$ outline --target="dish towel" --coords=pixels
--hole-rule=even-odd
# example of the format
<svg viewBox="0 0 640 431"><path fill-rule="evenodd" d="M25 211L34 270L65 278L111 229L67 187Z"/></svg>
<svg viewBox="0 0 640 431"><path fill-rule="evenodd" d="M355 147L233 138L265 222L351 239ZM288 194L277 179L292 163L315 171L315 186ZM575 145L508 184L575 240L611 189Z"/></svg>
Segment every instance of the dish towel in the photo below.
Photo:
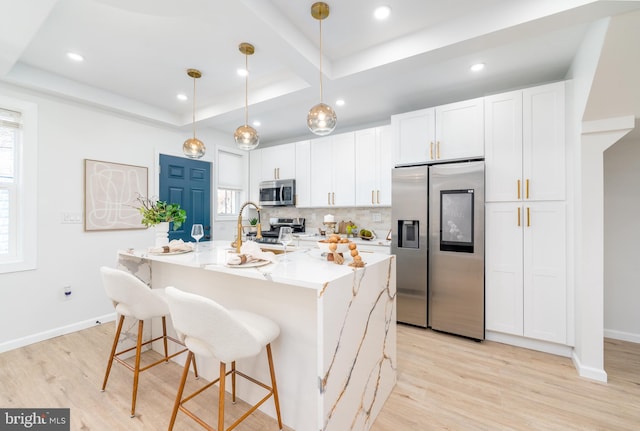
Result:
<svg viewBox="0 0 640 431"><path fill-rule="evenodd" d="M192 243L185 243L181 238L176 240L171 240L167 246L155 247L149 249L149 252L154 253L159 253L182 252L186 252L194 250Z"/></svg>
<svg viewBox="0 0 640 431"><path fill-rule="evenodd" d="M240 251L240 254L230 253L227 259L227 264L234 265L239 265L251 262L263 260L273 262L277 262L277 256L272 252L262 251L257 242L249 241L242 244Z"/></svg>

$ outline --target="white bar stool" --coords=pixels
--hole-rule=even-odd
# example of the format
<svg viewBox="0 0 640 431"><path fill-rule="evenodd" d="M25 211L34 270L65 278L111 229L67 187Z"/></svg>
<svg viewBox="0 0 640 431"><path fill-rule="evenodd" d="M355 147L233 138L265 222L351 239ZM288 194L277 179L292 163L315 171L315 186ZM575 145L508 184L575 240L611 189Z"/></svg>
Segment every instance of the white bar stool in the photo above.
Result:
<svg viewBox="0 0 640 431"><path fill-rule="evenodd" d="M209 298L181 291L173 287L166 287L166 295L175 329L189 350L168 430L172 431L179 409L208 430L213 429L191 411L186 408L183 404L215 384L219 382L218 423L217 431L230 431L252 413L269 398L273 396L279 429L283 428L271 348L271 342L279 336L280 328L276 323L262 316L245 311L227 309ZM265 397L255 404L242 416L227 428L224 428L224 408L226 376L231 375L232 401L236 401L236 374L269 391ZM220 363L220 373L218 378L190 395L182 398L190 363L195 354L218 359ZM236 360L258 355L264 346L266 348L271 380L271 387L241 372L236 369ZM231 371L226 370L226 363L231 363Z"/></svg>
<svg viewBox="0 0 640 431"><path fill-rule="evenodd" d="M165 297L164 289L151 289L144 283L136 277L128 272L107 267L101 267L100 271L103 284L108 297L113 301L116 311L120 316L106 370L101 391L105 390L112 366L114 360L123 365L134 373L131 409L131 417L135 417L135 411L138 387L139 373L187 351L186 348L168 356L167 339L185 347L183 342L167 335L166 328L166 317L170 312ZM138 320L138 329L136 346L117 352L117 346L121 333L125 317L130 317ZM164 345L164 357L144 367L140 367L142 347L162 338ZM161 316L163 335L142 343L144 320ZM135 362L133 367L119 356L135 349ZM194 360L194 374L198 377L197 368Z"/></svg>

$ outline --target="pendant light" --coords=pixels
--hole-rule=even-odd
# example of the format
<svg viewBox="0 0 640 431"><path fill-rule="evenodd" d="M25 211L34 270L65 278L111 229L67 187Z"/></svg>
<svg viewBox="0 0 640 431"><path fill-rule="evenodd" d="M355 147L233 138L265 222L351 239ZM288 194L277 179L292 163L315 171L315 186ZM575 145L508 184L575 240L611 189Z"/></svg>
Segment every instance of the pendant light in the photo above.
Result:
<svg viewBox="0 0 640 431"><path fill-rule="evenodd" d="M193 137L186 140L183 145L183 151L184 155L190 158L198 159L204 156L206 148L203 142L196 138L195 133L195 129L196 91L196 80L202 76L200 71L196 69L188 69L187 73L189 77L193 78L193 115L192 119L193 129Z"/></svg>
<svg viewBox="0 0 640 431"><path fill-rule="evenodd" d="M312 107L309 112L307 118L307 125L310 131L315 134L321 136L328 135L336 128L337 118L335 111L328 105L323 102L322 71L322 21L329 16L329 6L323 2L317 2L312 5L311 10L311 14L315 19L319 21L320 33L320 103Z"/></svg>
<svg viewBox="0 0 640 431"><path fill-rule="evenodd" d="M253 45L244 42L239 45L240 52L245 55L245 69L246 73L245 78L245 124L237 128L234 134L235 141L238 148L244 150L251 150L256 148L259 144L259 137L257 131L252 127L248 125L248 56L254 54L255 50Z"/></svg>

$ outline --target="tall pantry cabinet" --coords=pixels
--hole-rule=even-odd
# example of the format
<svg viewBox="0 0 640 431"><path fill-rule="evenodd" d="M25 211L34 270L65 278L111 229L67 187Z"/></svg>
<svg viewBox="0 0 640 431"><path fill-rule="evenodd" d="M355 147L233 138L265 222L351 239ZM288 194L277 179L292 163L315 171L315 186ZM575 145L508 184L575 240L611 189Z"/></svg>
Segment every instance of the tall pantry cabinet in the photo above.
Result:
<svg viewBox="0 0 640 431"><path fill-rule="evenodd" d="M567 330L566 239L567 235L566 208L565 86L561 82L492 96L485 97L486 224L486 282L486 330L563 344L568 343Z"/></svg>

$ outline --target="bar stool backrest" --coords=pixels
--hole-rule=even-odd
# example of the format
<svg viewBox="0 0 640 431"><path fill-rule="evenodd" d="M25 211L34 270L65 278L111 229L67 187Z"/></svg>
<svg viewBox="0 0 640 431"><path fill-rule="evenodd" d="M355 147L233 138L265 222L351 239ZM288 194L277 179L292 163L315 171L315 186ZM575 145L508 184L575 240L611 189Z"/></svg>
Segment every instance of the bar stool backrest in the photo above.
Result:
<svg viewBox="0 0 640 431"><path fill-rule="evenodd" d="M254 336L245 325L233 316L233 311L227 309L213 300L202 296L182 291L171 286L166 288L166 297L170 309L174 327L184 338L184 342L189 349L197 354L216 357L221 361L227 363L243 358L257 355L263 346L258 337Z"/></svg>
<svg viewBox="0 0 640 431"><path fill-rule="evenodd" d="M143 282L133 275L125 271L107 267L101 267L100 269L103 285L108 296L114 303L117 312L126 316L131 316L141 320L170 314L166 301L162 298L163 294L163 289L158 289L155 292Z"/></svg>

